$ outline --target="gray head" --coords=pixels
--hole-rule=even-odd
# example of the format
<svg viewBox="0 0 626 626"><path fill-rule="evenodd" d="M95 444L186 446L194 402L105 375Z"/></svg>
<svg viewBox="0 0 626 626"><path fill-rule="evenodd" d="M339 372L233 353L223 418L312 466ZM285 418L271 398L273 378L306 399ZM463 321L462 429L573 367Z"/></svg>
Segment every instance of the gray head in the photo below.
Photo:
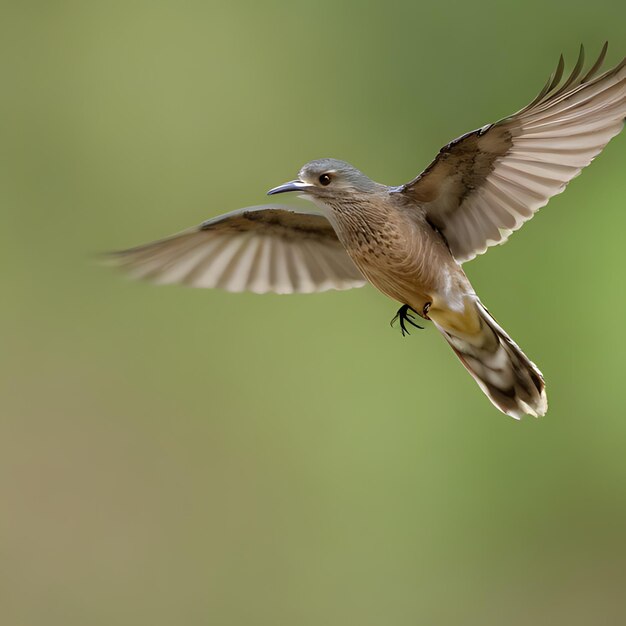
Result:
<svg viewBox="0 0 626 626"><path fill-rule="evenodd" d="M369 193L381 187L357 169L348 163L337 159L326 158L312 161L302 167L296 180L286 183L270 190L267 195L272 195L292 191L296 191L318 200L331 199L339 199L343 196L352 197L360 193Z"/></svg>

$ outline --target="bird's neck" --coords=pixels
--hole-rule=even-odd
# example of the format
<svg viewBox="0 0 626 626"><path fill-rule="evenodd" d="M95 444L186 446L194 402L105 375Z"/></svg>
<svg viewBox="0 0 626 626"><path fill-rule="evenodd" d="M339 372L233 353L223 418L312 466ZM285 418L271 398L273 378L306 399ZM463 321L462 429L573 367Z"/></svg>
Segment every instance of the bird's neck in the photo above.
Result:
<svg viewBox="0 0 626 626"><path fill-rule="evenodd" d="M390 204L388 199L374 194L369 194L365 197L335 198L314 198L314 202L333 226L340 237L345 230L356 231L370 231L381 227L389 220L389 213L393 208Z"/></svg>

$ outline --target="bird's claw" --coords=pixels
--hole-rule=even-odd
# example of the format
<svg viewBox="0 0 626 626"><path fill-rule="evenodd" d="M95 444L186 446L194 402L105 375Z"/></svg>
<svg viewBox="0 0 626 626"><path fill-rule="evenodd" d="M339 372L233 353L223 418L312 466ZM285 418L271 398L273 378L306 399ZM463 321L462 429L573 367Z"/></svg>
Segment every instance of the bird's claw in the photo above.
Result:
<svg viewBox="0 0 626 626"><path fill-rule="evenodd" d="M418 313L408 305L403 305L397 312L389 324L393 327L394 323L399 319L401 330L402 336L409 335L411 334L405 324L407 322L416 328L423 329L423 327L415 323L414 319L411 315L411 311L416 314Z"/></svg>

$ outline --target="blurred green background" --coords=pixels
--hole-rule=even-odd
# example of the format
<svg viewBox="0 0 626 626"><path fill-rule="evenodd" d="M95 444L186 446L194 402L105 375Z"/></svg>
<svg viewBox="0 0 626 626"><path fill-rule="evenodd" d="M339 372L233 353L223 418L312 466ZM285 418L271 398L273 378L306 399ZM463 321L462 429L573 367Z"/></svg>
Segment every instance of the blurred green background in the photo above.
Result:
<svg viewBox="0 0 626 626"><path fill-rule="evenodd" d="M564 51L571 66L583 41L591 58L610 39L609 64L625 55L626 3L617 0L502 3L488 2L77 2L47 0L3 3L0 16L0 254L2 258L0 466L0 623L9 626L54 625L436 625L619 624L625 622L626 428L624 394L626 220L625 137L616 138L592 166L509 242L466 267L484 302L545 373L551 409L545 419L516 422L493 409L432 327L404 339L387 324L398 307L371 288L312 296L256 296L133 283L94 262L94 253L133 245L169 234L227 210L264 202L266 189L290 179L309 159L331 156L348 160L379 181L395 185L412 178L451 138L519 109L535 95Z"/></svg>

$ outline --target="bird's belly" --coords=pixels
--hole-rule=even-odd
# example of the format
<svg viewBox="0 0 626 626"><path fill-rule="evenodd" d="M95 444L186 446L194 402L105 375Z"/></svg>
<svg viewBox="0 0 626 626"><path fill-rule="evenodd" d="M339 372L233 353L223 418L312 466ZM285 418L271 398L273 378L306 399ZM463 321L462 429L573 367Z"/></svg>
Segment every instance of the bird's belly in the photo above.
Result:
<svg viewBox="0 0 626 626"><path fill-rule="evenodd" d="M403 304L408 304L417 311L422 311L425 305L432 301L432 273L426 268L417 265L413 260L405 256L391 257L381 255L377 256L354 254L353 260L370 283L380 291L389 297Z"/></svg>
<svg viewBox="0 0 626 626"><path fill-rule="evenodd" d="M422 311L425 305L433 301L433 295L439 291L441 279L440 267L447 263L447 259L454 262L445 244L432 230L428 225L402 213L393 212L384 221L350 224L339 220L337 231L340 239L351 258L371 284L387 296L403 304L407 304L417 311Z"/></svg>

